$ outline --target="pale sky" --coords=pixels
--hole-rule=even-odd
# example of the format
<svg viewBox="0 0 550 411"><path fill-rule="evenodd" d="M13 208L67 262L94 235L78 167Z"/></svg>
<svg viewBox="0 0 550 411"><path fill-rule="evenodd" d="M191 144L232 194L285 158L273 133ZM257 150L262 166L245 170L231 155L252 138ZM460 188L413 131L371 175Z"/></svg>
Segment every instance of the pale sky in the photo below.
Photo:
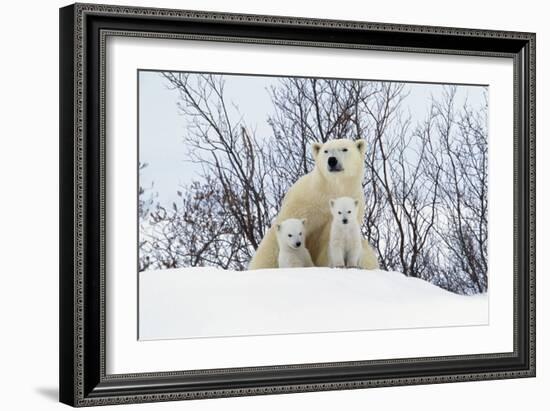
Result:
<svg viewBox="0 0 550 411"><path fill-rule="evenodd" d="M178 199L176 192L179 188L197 178L200 170L195 164L185 161L187 148L183 138L186 131L186 121L177 108L178 91L168 89L166 80L158 72L140 71L139 76L139 161L148 163L148 167L141 172L140 179L141 186L149 187L154 180L153 191L158 192L158 201L167 206ZM269 93L269 87L277 83L278 79L274 77L235 75L224 75L226 101L236 104L247 125L256 131L257 138L265 138L270 136L271 130L267 123L267 116L275 111ZM424 120L431 103L431 96L438 97L442 92L443 86L434 84L407 83L406 90L410 93L403 102L403 108L410 112L413 126ZM483 103L483 86L465 86L461 85L457 87L456 102L460 106L467 98L469 103L475 107Z"/></svg>

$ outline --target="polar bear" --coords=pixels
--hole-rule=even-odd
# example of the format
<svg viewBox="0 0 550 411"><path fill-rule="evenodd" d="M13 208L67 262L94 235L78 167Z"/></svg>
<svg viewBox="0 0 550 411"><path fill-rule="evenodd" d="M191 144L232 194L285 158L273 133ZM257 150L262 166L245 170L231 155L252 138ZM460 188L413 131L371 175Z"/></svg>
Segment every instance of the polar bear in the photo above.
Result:
<svg viewBox="0 0 550 411"><path fill-rule="evenodd" d="M350 197L340 197L329 201L332 217L328 250L330 267L342 267L355 268L359 267L362 249L362 241L360 227L357 216L359 201Z"/></svg>
<svg viewBox="0 0 550 411"><path fill-rule="evenodd" d="M305 241L306 237L305 227L306 219L288 219L277 225L277 236L279 252L278 259L278 264L279 268L306 267L312 267L313 263L309 252L306 247Z"/></svg>
<svg viewBox="0 0 550 411"><path fill-rule="evenodd" d="M331 213L329 207L329 199L345 196L355 198L359 200L357 219L360 224L364 216L364 196L362 186L362 182L364 174L364 159L366 147L366 140L334 139L323 144L315 142L312 147L315 166L311 172L301 177L289 190L284 198L274 224L266 233L255 253L249 265L249 269L277 268L278 264L278 247L276 235L276 224L290 218L307 218L306 225L307 236L306 244L315 266L328 266L328 247L330 232ZM363 250L360 264L360 268L371 269L379 268L376 255L366 240L363 240Z"/></svg>

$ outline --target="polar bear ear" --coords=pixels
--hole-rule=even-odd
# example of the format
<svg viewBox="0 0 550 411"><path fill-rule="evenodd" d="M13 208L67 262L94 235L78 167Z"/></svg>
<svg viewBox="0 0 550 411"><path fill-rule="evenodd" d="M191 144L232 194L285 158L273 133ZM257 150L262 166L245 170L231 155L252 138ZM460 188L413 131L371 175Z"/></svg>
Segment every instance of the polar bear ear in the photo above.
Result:
<svg viewBox="0 0 550 411"><path fill-rule="evenodd" d="M332 208L334 207L335 201L334 199L330 199L329 202L331 208Z"/></svg>
<svg viewBox="0 0 550 411"><path fill-rule="evenodd" d="M276 227L277 227L277 231L280 231L281 229L281 224L277 224Z"/></svg>
<svg viewBox="0 0 550 411"><path fill-rule="evenodd" d="M307 221L307 219L303 218L305 219L301 219L301 222L304 227Z"/></svg>
<svg viewBox="0 0 550 411"><path fill-rule="evenodd" d="M366 141L363 139L359 139L355 141L355 143L357 148L361 153L365 153L366 149Z"/></svg>
<svg viewBox="0 0 550 411"><path fill-rule="evenodd" d="M322 145L321 143L316 142L312 144L312 149L313 153L315 159L316 158L321 149Z"/></svg>
<svg viewBox="0 0 550 411"><path fill-rule="evenodd" d="M355 207L357 207L359 204L359 200L355 199L357 200L354 200Z"/></svg>

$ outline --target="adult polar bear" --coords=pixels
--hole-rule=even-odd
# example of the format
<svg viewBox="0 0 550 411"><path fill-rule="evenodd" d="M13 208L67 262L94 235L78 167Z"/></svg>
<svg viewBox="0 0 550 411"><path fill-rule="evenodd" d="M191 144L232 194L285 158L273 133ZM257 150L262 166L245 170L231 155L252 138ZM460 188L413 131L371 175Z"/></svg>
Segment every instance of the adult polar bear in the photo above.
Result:
<svg viewBox="0 0 550 411"><path fill-rule="evenodd" d="M278 246L275 229L276 224L290 218L306 219L307 246L315 266L329 266L328 254L331 220L329 200L340 197L351 197L359 200L359 211L357 217L360 225L364 217L364 194L362 188L362 182L364 174L364 159L366 147L365 140L334 139L323 144L319 143L313 143L313 154L315 162L315 168L309 173L298 180L290 189L283 200L280 211L275 222L265 235L249 265L249 269L278 268ZM378 269L378 262L375 254L368 242L363 239L363 251L360 263L361 268L368 269Z"/></svg>

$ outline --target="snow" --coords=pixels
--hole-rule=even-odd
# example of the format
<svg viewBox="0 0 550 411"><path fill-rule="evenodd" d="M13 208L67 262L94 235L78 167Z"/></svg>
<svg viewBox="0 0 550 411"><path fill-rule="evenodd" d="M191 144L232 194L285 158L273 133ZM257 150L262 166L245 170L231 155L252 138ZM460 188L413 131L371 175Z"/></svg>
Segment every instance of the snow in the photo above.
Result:
<svg viewBox="0 0 550 411"><path fill-rule="evenodd" d="M410 328L488 325L488 295L464 296L451 293L420 279L406 277L400 273L380 270L336 269L325 268L273 269L250 271L233 271L204 267L147 271L139 273L139 336L141 340L278 334Z"/></svg>

